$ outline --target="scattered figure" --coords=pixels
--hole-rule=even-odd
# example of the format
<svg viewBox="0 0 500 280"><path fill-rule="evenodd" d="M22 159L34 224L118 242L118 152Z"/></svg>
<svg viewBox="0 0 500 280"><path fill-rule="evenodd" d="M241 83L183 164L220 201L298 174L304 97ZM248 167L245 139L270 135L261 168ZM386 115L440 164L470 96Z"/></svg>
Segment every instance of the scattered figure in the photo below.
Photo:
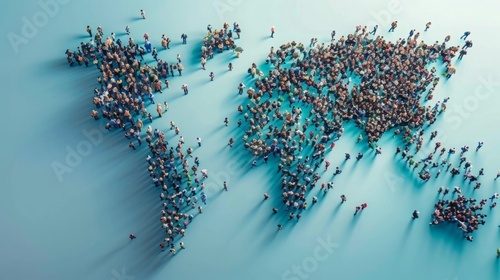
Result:
<svg viewBox="0 0 500 280"><path fill-rule="evenodd" d="M464 32L463 34L460 38L460 39L464 40L468 39L466 38L472 33L468 31Z"/></svg>
<svg viewBox="0 0 500 280"><path fill-rule="evenodd" d="M394 31L396 28L398 23L397 21L393 21L391 24L391 26L388 32L394 32Z"/></svg>
<svg viewBox="0 0 500 280"><path fill-rule="evenodd" d="M420 214L419 211L415 210L414 210L412 214L412 218L413 220L418 219Z"/></svg>
<svg viewBox="0 0 500 280"><path fill-rule="evenodd" d="M427 31L430 27L432 23L431 22L427 22L425 26L425 30L423 31Z"/></svg>

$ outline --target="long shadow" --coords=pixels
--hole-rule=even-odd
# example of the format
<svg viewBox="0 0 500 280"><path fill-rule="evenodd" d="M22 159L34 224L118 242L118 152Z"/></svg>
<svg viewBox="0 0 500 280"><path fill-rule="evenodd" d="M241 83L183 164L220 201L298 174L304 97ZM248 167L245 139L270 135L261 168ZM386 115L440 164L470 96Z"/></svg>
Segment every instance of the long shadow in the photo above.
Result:
<svg viewBox="0 0 500 280"><path fill-rule="evenodd" d="M72 39L77 40L81 40L88 39L88 40L92 39L91 35L90 37L89 34L78 34L80 35L76 35L72 37ZM94 36L94 33L93 34Z"/></svg>
<svg viewBox="0 0 500 280"><path fill-rule="evenodd" d="M189 65L192 67L199 67L200 70L201 68L200 64L201 54L201 49L203 42L202 38L197 40L195 40L194 43L191 43L189 44L193 46L190 53L191 60L190 58L189 63ZM207 66L209 63L209 61L207 61ZM197 36L197 38L200 38L200 36Z"/></svg>
<svg viewBox="0 0 500 280"><path fill-rule="evenodd" d="M403 233L401 238L399 247L397 248L403 249L414 226L414 224L420 222L417 220L410 219Z"/></svg>
<svg viewBox="0 0 500 280"><path fill-rule="evenodd" d="M133 16L135 17L130 17L129 20L130 22L134 22L144 20L142 17L138 16Z"/></svg>
<svg viewBox="0 0 500 280"><path fill-rule="evenodd" d="M161 254L158 245L162 238L162 234L158 222L158 214L160 210L160 203L152 203L152 193L158 193L158 189L143 187L153 185L146 171L145 154L148 151L146 145L139 146L136 151L129 152L126 146L128 141L123 139L123 131L119 129L111 132L103 138L102 147L106 150L112 150L113 154L108 155L107 160L101 163L100 170L116 173L117 177L127 182L127 187L116 196L125 199L110 209L123 213L130 213L130 209L136 209L131 213L139 219L137 234L138 238L132 242L127 240L128 234L124 232L124 243L96 259L92 266L103 263L128 247L134 248L134 258L127 261L126 266L131 268L133 274L149 276L153 274L170 259L166 254ZM76 120L65 118L63 123L71 125L72 129L76 128L80 131L89 128L89 120L88 111L90 107L88 94L96 83L97 73L95 67L82 68L78 74L84 73L84 79L72 80L68 82L76 85L74 87L85 93L85 101L79 100L78 106L85 106L79 109L71 108L67 110L72 113L64 114ZM58 60L49 62L46 67L57 73L68 69L64 60ZM112 179L107 185L112 189L118 187ZM130 159L140 163L131 165L123 164ZM96 125L103 126L105 121L100 119ZM130 193L130 197L124 198L122 192ZM125 148L117 149L117 144ZM128 158L124 161L124 155ZM96 123L90 125L95 127ZM133 18L137 20L141 18Z"/></svg>

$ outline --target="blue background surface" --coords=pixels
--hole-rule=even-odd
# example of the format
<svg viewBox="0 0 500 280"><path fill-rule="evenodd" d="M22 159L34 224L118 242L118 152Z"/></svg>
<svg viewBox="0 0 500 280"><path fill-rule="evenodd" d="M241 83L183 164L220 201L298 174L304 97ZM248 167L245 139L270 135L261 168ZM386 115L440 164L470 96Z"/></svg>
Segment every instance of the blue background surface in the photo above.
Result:
<svg viewBox="0 0 500 280"><path fill-rule="evenodd" d="M369 154L354 167L352 159L337 180L335 189L304 215L296 227L287 227L277 235L275 226L283 216L271 216L271 208L280 204L276 171L267 165L249 170L247 163L252 159L246 151L225 149L228 138L236 133L235 128L223 128L224 116L233 116L242 99L236 95L238 83L246 79L246 71L252 62L262 64L270 47L292 40L308 42L311 37L327 40L333 28L340 35L353 31L356 24L380 25L379 32L390 39L406 36L412 27L422 31L429 19L434 25L420 37L430 43L451 34L453 44L466 29L470 31L474 46L459 65L455 76L438 86L436 98L451 97L448 110L435 124L446 147L458 147L467 144L474 148L478 140L486 142L483 151L472 157L474 168L485 167L486 178L475 197L485 197L499 191L499 184L492 180L499 167L500 76L498 51L500 23L498 16L500 1L487 0L472 6L458 1L399 1L267 0L147 1L71 0L58 4L56 12L48 14L36 0L3 1L1 22L2 90L1 125L3 129L0 168L0 279L335 279L440 279L500 279L500 262L494 254L500 245L499 214L491 211L487 224L477 232L473 243L465 242L453 227L430 228L428 223L439 185L453 187L460 179L450 180L443 176L424 185L418 182L393 155L396 145L389 133L380 140L384 153L374 161ZM121 132L102 132L99 125L89 117L92 91L96 82L97 72L83 67L68 68L63 52L86 40L85 25L101 25L107 34L113 31L120 35L128 24L137 42L148 31L154 45L159 46L161 33L173 38L173 48L160 52L160 57L173 62L179 52L186 68L182 78L171 79L171 88L156 100L169 102L170 108L165 117L154 122L156 127L167 127L170 119L179 124L187 144L195 146L197 136L203 138L203 147L194 151L210 174L208 206L189 228L184 241L188 247L173 258L159 251L158 244L162 237L159 227L159 200L146 172L145 151L130 152ZM235 59L231 53L223 53L207 63L208 71L199 70L199 47L208 23L217 29L224 21L240 23L243 33L237 44L245 48L241 58ZM366 143L356 145L354 140L359 131L350 126L329 157L334 167L341 162L344 152L367 150ZM353 219L353 208L365 201L370 205L361 216ZM70 171L58 177L53 164L70 164ZM24 43L16 47L9 40L13 33L25 37ZM35 24L35 31L22 33L25 19ZM386 32L392 19L400 20L396 33ZM412 223L410 217L414 208L421 211L421 219ZM190 95L183 96L180 87L184 83L190 84ZM345 205L338 207L339 197L343 192L349 198ZM278 29L275 39L268 39L272 24ZM180 45L181 33L188 33L188 45ZM229 181L230 192L221 193L223 180ZM260 203L266 190L272 197L271 201ZM146 9L147 20L138 19L140 9ZM127 237L132 231L139 237L131 243ZM209 82L208 72L215 71L215 82ZM226 71L229 60L235 65L232 72ZM71 160L76 150L85 151Z"/></svg>

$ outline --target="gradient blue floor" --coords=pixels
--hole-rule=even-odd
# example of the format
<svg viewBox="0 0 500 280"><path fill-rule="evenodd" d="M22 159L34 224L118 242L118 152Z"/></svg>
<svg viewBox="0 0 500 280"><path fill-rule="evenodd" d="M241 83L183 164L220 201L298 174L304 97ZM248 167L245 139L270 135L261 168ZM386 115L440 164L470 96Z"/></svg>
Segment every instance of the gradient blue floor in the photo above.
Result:
<svg viewBox="0 0 500 280"><path fill-rule="evenodd" d="M48 14L35 0L5 1L1 18L2 90L2 137L0 169L0 279L349 279L429 279L433 280L500 279L500 262L494 254L500 245L499 214L492 210L486 225L477 232L473 243L466 242L452 227L430 228L428 224L438 186L445 185L452 187L460 181L444 178L421 185L392 155L396 145L389 134L380 139L384 154L376 160L363 160L354 168L350 161L336 182L336 189L305 215L297 226L274 233L279 217L270 217L271 208L278 203L279 191L276 187L276 173L265 166L251 170L244 166L246 151L226 150L225 144L234 131L222 128L223 117L233 115L241 99L236 96L236 88L252 62L262 64L270 47L292 40L307 42L313 36L325 41L333 28L339 35L351 32L357 24L378 24L384 34L392 19L400 20L397 32L385 36L395 40L413 28L421 30L429 19L434 24L421 38L432 43L450 34L455 43L464 30L470 30L474 46L458 67L457 74L448 82L439 84L436 97L450 96L449 109L436 125L446 146L474 145L479 139L486 143L481 153L474 157L474 167L484 166L487 178L492 178L500 166L499 130L500 80L498 51L500 23L497 12L500 8L499 1L488 0L472 6L456 1L416 1L378 0L374 1L294 0L122 1L98 0L58 2L57 12ZM186 70L182 78L171 79L171 90L157 99L169 101L170 109L164 118L156 121L155 126L166 127L171 119L178 123L188 144L195 145L198 136L203 138L203 147L195 152L210 174L209 205L190 227L184 241L188 247L172 259L156 247L160 239L158 194L148 181L143 152L130 152L120 132L106 133L89 117L90 99L97 75L93 70L67 67L64 57L65 48L75 48L85 37L85 25L101 25L106 32L122 33L126 25L130 26L134 37L139 39L145 31L151 35L153 44L158 45L161 34L168 34L174 40L173 49L160 52L160 57L173 61L178 53L184 58ZM243 30L239 43L245 50L237 60L229 52L218 56L206 66L217 75L214 82L209 82L208 72L199 70L199 45L208 23L218 27L224 22L239 22ZM345 153L365 150L367 146L353 144L357 129L349 127L330 157L336 167ZM10 43L13 34L21 35L25 18L32 22L34 16L38 23L18 45ZM486 179L476 197L488 196L499 191L499 184ZM352 215L354 206L367 201L370 207L355 221ZM53 165L71 162L70 170L58 178ZM422 219L412 223L410 216L413 209L420 209ZM190 95L183 97L180 87L184 83L190 84ZM341 192L349 196L346 205L337 207ZM267 191L272 195L272 201L261 204L262 194ZM181 33L188 33L188 45L179 45ZM140 8L147 10L147 20L137 20ZM220 193L224 179L229 182L230 192ZM277 28L276 38L268 39L271 25ZM234 63L234 72L225 71L229 60ZM86 151L77 158L71 158L73 150ZM131 243L127 237L132 231L139 237Z"/></svg>

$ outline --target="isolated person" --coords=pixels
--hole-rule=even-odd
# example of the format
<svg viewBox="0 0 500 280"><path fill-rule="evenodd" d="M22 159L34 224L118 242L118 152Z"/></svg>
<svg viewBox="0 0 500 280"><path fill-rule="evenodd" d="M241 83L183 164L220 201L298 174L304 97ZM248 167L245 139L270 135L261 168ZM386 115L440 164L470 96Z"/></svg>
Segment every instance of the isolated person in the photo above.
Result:
<svg viewBox="0 0 500 280"><path fill-rule="evenodd" d="M188 38L187 34L183 33L181 36L182 42L182 44L187 44L187 38Z"/></svg>
<svg viewBox="0 0 500 280"><path fill-rule="evenodd" d="M463 33L463 35L459 38L465 40L467 39L467 37L472 33L470 31L467 31Z"/></svg>
<svg viewBox="0 0 500 280"><path fill-rule="evenodd" d="M425 26L425 30L423 31L426 31L430 28L432 23L430 22L431 21L427 22Z"/></svg>
<svg viewBox="0 0 500 280"><path fill-rule="evenodd" d="M394 31L397 27L398 23L397 21L393 21L391 24L391 26L388 32L394 32Z"/></svg>
<svg viewBox="0 0 500 280"><path fill-rule="evenodd" d="M420 212L416 210L414 210L412 214L412 219L414 220L419 218Z"/></svg>
<svg viewBox="0 0 500 280"><path fill-rule="evenodd" d="M187 95L189 92L188 86L187 84L183 84L181 87L182 91L183 89L184 95Z"/></svg>

